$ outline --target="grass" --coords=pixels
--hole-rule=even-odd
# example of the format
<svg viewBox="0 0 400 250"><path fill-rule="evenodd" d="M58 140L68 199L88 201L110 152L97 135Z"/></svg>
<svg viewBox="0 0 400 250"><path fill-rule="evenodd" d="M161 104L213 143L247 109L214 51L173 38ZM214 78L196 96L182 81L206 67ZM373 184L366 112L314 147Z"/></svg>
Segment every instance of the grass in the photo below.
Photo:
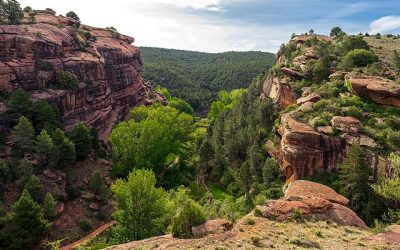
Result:
<svg viewBox="0 0 400 250"><path fill-rule="evenodd" d="M220 201L222 201L228 198L230 198L232 197L229 193L222 189L218 187L214 186L210 186L210 191L214 198Z"/></svg>

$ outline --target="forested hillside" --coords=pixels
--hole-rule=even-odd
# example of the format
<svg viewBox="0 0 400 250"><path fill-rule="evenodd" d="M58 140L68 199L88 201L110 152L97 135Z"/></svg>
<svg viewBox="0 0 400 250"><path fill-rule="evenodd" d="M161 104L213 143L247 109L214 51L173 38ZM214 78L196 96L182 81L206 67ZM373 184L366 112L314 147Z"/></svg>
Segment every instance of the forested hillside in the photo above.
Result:
<svg viewBox="0 0 400 250"><path fill-rule="evenodd" d="M156 48L144 47L140 48L144 62L143 77L154 86L159 86L167 88L171 93L171 95L181 98L188 102L193 108L196 114L206 114L212 101L216 100L219 91L224 90L230 90L240 88L247 88L254 77L261 74L264 75L273 64L275 60L274 54L265 52L249 51L251 52L230 52L214 54L190 51Z"/></svg>

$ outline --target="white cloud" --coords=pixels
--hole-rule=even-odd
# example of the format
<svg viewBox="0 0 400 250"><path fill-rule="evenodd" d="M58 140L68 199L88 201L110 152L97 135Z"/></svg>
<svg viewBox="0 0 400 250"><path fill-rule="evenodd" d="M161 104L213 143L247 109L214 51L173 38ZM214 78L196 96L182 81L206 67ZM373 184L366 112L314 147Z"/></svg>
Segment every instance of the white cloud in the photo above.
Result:
<svg viewBox="0 0 400 250"><path fill-rule="evenodd" d="M218 52L234 50L242 51L247 50L260 50L276 52L282 42L286 42L292 32L297 31L294 27L266 26L258 26L253 24L235 23L229 22L223 19L211 19L203 15L195 15L192 10L208 11L217 15L224 12L221 4L223 0L117 0L110 1L97 0L20 0L22 6L30 5L36 9L52 8L59 14L64 14L71 10L75 11L80 17L82 22L91 26L102 27L115 26L119 32L135 37L135 45L144 46L150 46L212 52Z"/></svg>
<svg viewBox="0 0 400 250"><path fill-rule="evenodd" d="M396 29L400 28L400 16L384 16L386 17L382 17L374 21L370 24L370 33L374 34L377 33L383 33L395 30Z"/></svg>

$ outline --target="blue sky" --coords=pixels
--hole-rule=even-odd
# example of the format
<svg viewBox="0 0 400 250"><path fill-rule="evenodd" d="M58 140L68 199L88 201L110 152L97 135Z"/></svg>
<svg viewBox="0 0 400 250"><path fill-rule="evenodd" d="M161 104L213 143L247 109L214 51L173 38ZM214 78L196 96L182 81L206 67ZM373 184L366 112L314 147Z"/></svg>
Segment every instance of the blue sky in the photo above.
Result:
<svg viewBox="0 0 400 250"><path fill-rule="evenodd" d="M20 0L22 6L29 5L37 9L49 7L54 9L59 14L64 14L70 10L74 10L84 23L98 27L114 26L121 32L135 37L137 45L215 52L234 50L258 50L276 52L282 42L287 42L292 33L301 33L313 29L318 33L328 34L332 27L339 26L349 33L369 32L374 33L398 33L400 26L400 7L399 0L367 0L363 1L343 0L201 0L116 0L110 1L96 0Z"/></svg>

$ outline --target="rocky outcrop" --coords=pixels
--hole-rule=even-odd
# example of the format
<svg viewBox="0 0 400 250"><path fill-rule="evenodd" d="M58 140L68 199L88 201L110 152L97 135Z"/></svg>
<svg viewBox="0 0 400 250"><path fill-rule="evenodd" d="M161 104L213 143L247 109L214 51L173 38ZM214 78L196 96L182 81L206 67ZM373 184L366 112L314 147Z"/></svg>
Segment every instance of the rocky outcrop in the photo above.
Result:
<svg viewBox="0 0 400 250"><path fill-rule="evenodd" d="M349 201L344 197L338 194L329 187L309 181L295 181L289 185L283 198L278 200L270 200L257 208L261 216L267 218L282 221L290 219L307 219L311 218L319 220L331 220L341 225L354 226L362 228L368 228L362 220L350 209L345 206Z"/></svg>
<svg viewBox="0 0 400 250"><path fill-rule="evenodd" d="M289 105L297 103L296 102L296 98L293 93L290 84L285 81L285 79L283 79L270 75L267 79L264 84L264 88L263 92L266 97L270 97L275 103L283 109L287 108Z"/></svg>
<svg viewBox="0 0 400 250"><path fill-rule="evenodd" d="M223 233L232 229L233 225L232 223L226 220L220 219L214 219L216 220L211 220L207 221L203 224L198 226L192 227L192 233L193 237L198 238L204 237L211 234L218 234Z"/></svg>
<svg viewBox="0 0 400 250"><path fill-rule="evenodd" d="M331 120L332 127L340 131L351 134L355 134L361 132L361 128L362 128L361 122L357 119L353 117L349 116L344 117L340 116L334 116Z"/></svg>
<svg viewBox="0 0 400 250"><path fill-rule="evenodd" d="M320 133L310 126L310 125L300 122L293 118L296 113L287 113L281 116L281 124L279 127L278 132L280 136L280 141L276 148L267 147L269 154L277 158L280 164L282 170L288 179L294 174L297 178L301 178L312 175L323 169L329 171L336 170L338 164L345 155L347 146L346 142L343 138L331 136L326 134Z"/></svg>
<svg viewBox="0 0 400 250"><path fill-rule="evenodd" d="M394 81L387 79L378 77L362 76L350 76L348 80L352 87L354 93L361 97L367 98L379 104L388 105L398 107L400 107L400 85Z"/></svg>
<svg viewBox="0 0 400 250"><path fill-rule="evenodd" d="M38 12L36 24L10 25L1 25L0 30L0 89L10 91L21 88L31 92L35 100L45 99L57 104L61 112L63 122L67 130L77 122L81 121L98 129L100 136L106 138L115 122L122 119L133 106L142 104L147 105L163 99L160 95L154 92L151 87L145 84L141 76L142 59L138 48L132 45L133 38L105 29L100 29L82 25L78 31L74 26L74 21L70 18L54 16L45 12ZM52 87L56 81L56 73L62 70L69 71L77 76L79 88L74 91L56 89Z"/></svg>

